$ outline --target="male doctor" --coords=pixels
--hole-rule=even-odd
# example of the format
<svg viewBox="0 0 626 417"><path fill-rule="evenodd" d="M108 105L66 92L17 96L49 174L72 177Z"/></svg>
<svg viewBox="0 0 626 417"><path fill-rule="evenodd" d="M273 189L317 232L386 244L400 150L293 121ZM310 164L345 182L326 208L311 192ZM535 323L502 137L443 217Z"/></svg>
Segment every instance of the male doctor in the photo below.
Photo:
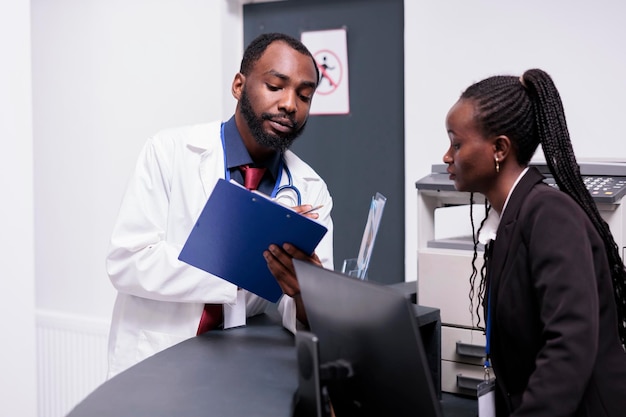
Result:
<svg viewBox="0 0 626 417"><path fill-rule="evenodd" d="M109 378L165 348L203 332L200 325L206 305L217 305L222 321L216 325L226 328L245 324L245 317L262 313L269 302L228 282L178 260L179 254L218 179L232 179L243 184L244 176L242 166L262 169L258 190L302 212L314 207L322 206L316 213L307 214L329 229L311 257L289 244L279 247L272 245L263 254L269 268L285 293L277 303L284 327L294 332L306 319L292 262L293 256L333 269L332 247L333 229L331 217L332 200L325 183L314 170L288 149L304 128L319 77L315 59L301 42L284 34L271 33L258 36L245 50L240 69L232 84L232 93L237 101L235 115L229 120L165 130L148 140L141 152L121 205L106 261L107 272L118 293L113 312L109 343Z"/></svg>

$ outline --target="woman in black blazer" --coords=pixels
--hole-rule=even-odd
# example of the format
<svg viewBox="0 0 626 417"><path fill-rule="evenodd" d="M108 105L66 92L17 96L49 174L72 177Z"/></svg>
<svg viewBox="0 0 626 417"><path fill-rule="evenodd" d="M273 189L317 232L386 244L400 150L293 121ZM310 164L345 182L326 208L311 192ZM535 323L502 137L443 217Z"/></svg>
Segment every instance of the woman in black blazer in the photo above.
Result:
<svg viewBox="0 0 626 417"><path fill-rule="evenodd" d="M443 159L457 190L484 194L488 203L487 217L478 232L477 239L486 244L486 273L481 274L481 294L488 339L489 360L496 377L495 407L499 416L555 417L559 416L626 417L626 272L616 244L607 224L603 221L581 178L570 140L560 96L549 75L539 69L525 71L523 77L497 76L488 78L469 87L449 111L446 123L451 144ZM540 142L548 165L560 189L546 185L540 172L528 164Z"/></svg>

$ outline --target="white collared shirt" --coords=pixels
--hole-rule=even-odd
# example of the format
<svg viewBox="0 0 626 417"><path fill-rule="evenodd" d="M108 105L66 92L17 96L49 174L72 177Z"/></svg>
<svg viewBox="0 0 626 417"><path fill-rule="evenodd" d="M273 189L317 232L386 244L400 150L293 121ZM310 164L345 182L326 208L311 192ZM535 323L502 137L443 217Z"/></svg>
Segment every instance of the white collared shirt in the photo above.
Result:
<svg viewBox="0 0 626 417"><path fill-rule="evenodd" d="M487 217L478 235L478 242L485 245L491 240L496 240L497 232L501 218L506 208L510 198L514 190L521 179L525 175L529 168L527 166L519 175L509 191L501 213L499 214L494 210L489 210Z"/></svg>

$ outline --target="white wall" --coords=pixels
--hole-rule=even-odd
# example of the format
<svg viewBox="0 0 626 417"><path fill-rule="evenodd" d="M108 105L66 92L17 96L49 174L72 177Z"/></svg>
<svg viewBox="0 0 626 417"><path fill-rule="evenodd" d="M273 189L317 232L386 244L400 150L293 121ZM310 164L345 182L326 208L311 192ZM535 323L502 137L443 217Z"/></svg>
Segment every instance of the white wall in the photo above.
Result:
<svg viewBox="0 0 626 417"><path fill-rule="evenodd" d="M415 279L417 272L416 208L417 200L415 181L428 174L433 163L442 163L442 157L448 146L448 140L444 125L446 114L464 89L474 82L495 74L520 74L527 69L538 67L551 74L561 94L575 151L579 159L599 157L626 160L626 148L619 122L623 117L626 92L626 50L623 45L626 35L623 19L626 14L626 3L620 0L568 1L525 0L519 2L491 0L449 0L444 2L433 0L405 1L405 74L406 247L407 280Z"/></svg>
<svg viewBox="0 0 626 417"><path fill-rule="evenodd" d="M36 321L38 340L39 417L64 416L74 405L104 380L106 366L105 347L115 292L107 277L104 264L109 239L125 187L140 149L148 137L165 128L219 119L230 115L234 107L230 86L241 56L243 35L240 2L236 0L82 0L32 0L32 66L34 151L29 149L29 157L34 157Z"/></svg>
<svg viewBox="0 0 626 417"><path fill-rule="evenodd" d="M163 128L220 118L230 95L233 67L223 62L240 52L241 36L224 37L222 22L231 19L228 15L232 3L221 1L189 0L80 1L68 0L33 0L33 70L36 216L36 289L38 309L105 318L109 318L115 293L104 271L104 260L109 238L125 186L141 146L147 138ZM229 76L223 76L223 68L228 68ZM232 31L238 26L229 22Z"/></svg>
<svg viewBox="0 0 626 417"><path fill-rule="evenodd" d="M30 39L30 2L26 0L0 1L0 187L2 194L0 209L0 229L2 233L0 241L0 332L2 339L0 346L0 415L32 417L36 415L36 401L34 285L33 160L33 143L31 122L32 106L31 100Z"/></svg>

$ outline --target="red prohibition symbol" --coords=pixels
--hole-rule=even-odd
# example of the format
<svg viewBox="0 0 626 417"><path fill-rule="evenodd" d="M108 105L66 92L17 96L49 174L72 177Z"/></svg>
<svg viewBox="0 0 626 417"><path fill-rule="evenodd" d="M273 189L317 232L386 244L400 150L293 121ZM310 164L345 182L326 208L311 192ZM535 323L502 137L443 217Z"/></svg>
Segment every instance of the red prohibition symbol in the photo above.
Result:
<svg viewBox="0 0 626 417"><path fill-rule="evenodd" d="M343 76L343 67L341 62L336 54L330 50L324 49L315 53L314 57L320 72L320 80L315 94L328 95L333 93L341 83Z"/></svg>

